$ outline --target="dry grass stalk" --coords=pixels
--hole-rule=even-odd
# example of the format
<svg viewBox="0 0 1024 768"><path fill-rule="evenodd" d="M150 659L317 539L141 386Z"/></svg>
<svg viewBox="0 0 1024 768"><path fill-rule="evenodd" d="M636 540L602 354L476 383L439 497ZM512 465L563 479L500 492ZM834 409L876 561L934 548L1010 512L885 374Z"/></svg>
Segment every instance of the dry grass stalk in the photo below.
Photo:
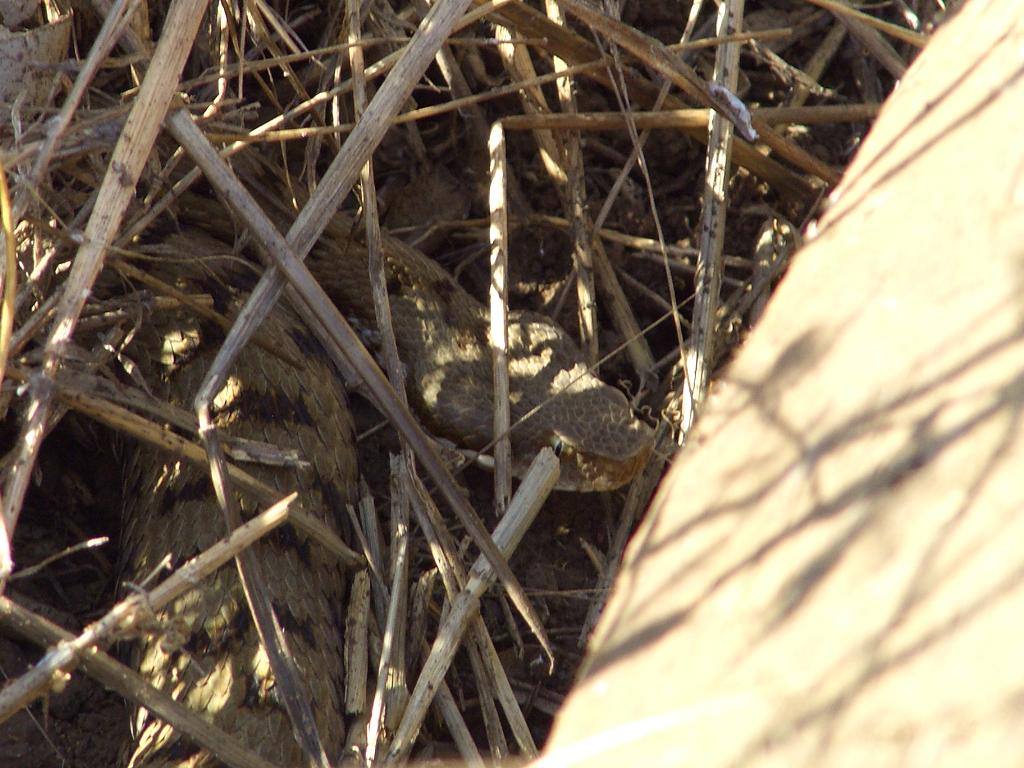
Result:
<svg viewBox="0 0 1024 768"><path fill-rule="evenodd" d="M412 447L478 546L493 559L514 603L543 644L548 644L541 624L517 580L501 557L479 519L456 488L453 480L421 428L402 406L390 385L355 333L292 249L290 241L303 242L306 228L302 223L308 211L318 209L325 204L325 190L330 170L289 231L289 240L284 240L251 195L230 170L187 115L179 110L168 117L169 127L177 140L185 147L223 197L244 219L263 246L263 252L275 256L277 269L266 272L241 313L236 327L241 328L245 317L251 330L273 302L287 279L296 295L293 302L300 314L317 334L332 358L355 369L359 377L375 394L385 413ZM332 164L335 186L345 183L347 162L338 162L344 157L340 153ZM396 74L405 71L397 67L373 100L360 126L371 120L370 111L386 91L387 85ZM225 356L230 348L221 350Z"/></svg>
<svg viewBox="0 0 1024 768"><path fill-rule="evenodd" d="M387 755L387 760L397 760L408 754L438 683L446 674L464 633L477 616L479 600L493 579L488 562L481 558L474 565L464 587L452 602L448 615L433 644L430 655L425 661L401 723L396 731ZM545 499L557 480L559 469L557 457L548 449L544 449L535 459L527 473L507 512L494 532L494 539L505 553L511 554L533 521Z"/></svg>
<svg viewBox="0 0 1024 768"><path fill-rule="evenodd" d="M594 257L591 244L592 224L585 209L586 197L579 132L570 131L560 137L560 153L555 157L560 167L558 189L567 218L572 222L573 242L572 257L575 271L580 345L587 363L596 370L599 356L596 288L594 281ZM578 110L575 96L576 84L572 78L566 77L555 82L562 113L575 114ZM557 3L552 0L545 0L545 12L553 23L561 27L567 27L567 21ZM568 63L556 56L551 61L556 73L568 68Z"/></svg>
<svg viewBox="0 0 1024 768"><path fill-rule="evenodd" d="M288 507L296 497L292 493L234 531L228 536L179 568L157 586L148 591L139 590L117 604L99 620L90 625L72 640L54 648L28 672L0 691L0 723L31 700L46 693L56 675L65 674L76 666L84 655L115 640L133 633L147 624L148 618L175 599L191 589L206 576L216 570L288 518Z"/></svg>
<svg viewBox="0 0 1024 768"><path fill-rule="evenodd" d="M46 343L46 362L41 372L43 377L32 387L31 402L18 442L20 449L6 484L2 511L7 534L12 535L17 523L52 404L52 384L65 346L69 343L77 321L102 266L106 245L112 241L156 137L160 125L152 119L152 113L163 114L170 101L198 26L204 4L198 0L173 0L168 15L168 32L158 44L134 105L125 124L98 193L95 207L55 312L56 316ZM0 571L0 586L10 573Z"/></svg>
<svg viewBox="0 0 1024 768"><path fill-rule="evenodd" d="M616 33L615 42L644 63L654 68L703 105L710 106L710 101L687 91L698 79L691 74L692 80L675 69L678 59L657 42L623 25L607 25L611 20L588 7L575 2L563 2L566 8L594 30L605 34ZM509 4L496 11L496 16L525 35L547 37L549 50L565 60L577 64L600 59L599 53L593 45L553 24L541 14L522 4ZM736 147L734 160L768 183L782 195L802 200L813 195L811 186L787 169L743 144ZM634 99L642 104L655 102L660 89L649 81L630 72L625 74L625 81ZM826 179L835 178L835 173L800 153L796 153L806 162L794 164ZM612 88L611 80L598 69L590 76L597 82ZM686 133L702 143L706 141L706 131L691 128ZM681 108L685 106L677 97L669 96L664 103L671 108Z"/></svg>
<svg viewBox="0 0 1024 768"><path fill-rule="evenodd" d="M346 610L344 656L346 669L344 699L346 713L352 715L360 714L366 711L368 662L369 656L368 640L370 609L370 582L369 571L364 569L354 575Z"/></svg>
<svg viewBox="0 0 1024 768"><path fill-rule="evenodd" d="M378 669L376 686L367 729L367 760L373 762L385 727L390 731L396 726L406 705L409 694L406 685L405 651L408 615L407 609L409 557L409 500L405 492L406 486L402 478L408 470L401 457L393 457L391 465L392 515L391 560L391 578L388 605Z"/></svg>
<svg viewBox="0 0 1024 768"><path fill-rule="evenodd" d="M812 3L828 10L840 17L846 19L853 19L872 28L885 33L895 38L919 48L924 46L928 39L926 35L884 21L851 7L844 2L836 0L807 0Z"/></svg>
<svg viewBox="0 0 1024 768"><path fill-rule="evenodd" d="M77 662L82 671L103 685L152 712L207 749L216 757L233 768L275 768L275 766L252 752L233 736L214 726L188 708L153 687L139 674L94 646L83 653ZM75 641L75 636L44 618L26 609L7 597L0 597L0 628L27 641L43 647L66 646ZM55 693L66 680L67 670L54 673L51 683Z"/></svg>
<svg viewBox="0 0 1024 768"><path fill-rule="evenodd" d="M732 122L716 110L710 115L708 147L704 190L691 340L686 356L685 377L683 387L683 431L687 433L695 421L698 409L705 399L715 359L717 341L716 324L723 269L722 254L728 205L728 180L734 133ZM714 83L730 94L735 93L738 83L739 46L735 43L729 43L717 48L713 77ZM717 34L722 35L742 27L744 0L729 0L720 4L718 11Z"/></svg>
<svg viewBox="0 0 1024 768"><path fill-rule="evenodd" d="M514 701L510 703L503 693L509 687L505 670L490 652L494 645L479 614L472 621L471 641L466 647L476 683L487 736L493 752L507 754L508 750L494 701L500 700L513 732L524 751L536 752L522 713ZM467 580L466 570L462 563L460 550L453 537L444 524L434 503L418 479L411 477L407 479L408 491L419 526L424 533L447 596L449 603L459 594Z"/></svg>
<svg viewBox="0 0 1024 768"><path fill-rule="evenodd" d="M511 498L512 479L511 474L512 455L509 435L510 421L508 354L508 228L506 187L509 170L507 161L504 130L500 121L492 124L488 142L490 162L490 185L488 199L490 211L490 264L491 276L489 292L490 324L490 344L492 352L494 392L494 433L498 437L493 449L495 468L495 503L498 514L503 515Z"/></svg>

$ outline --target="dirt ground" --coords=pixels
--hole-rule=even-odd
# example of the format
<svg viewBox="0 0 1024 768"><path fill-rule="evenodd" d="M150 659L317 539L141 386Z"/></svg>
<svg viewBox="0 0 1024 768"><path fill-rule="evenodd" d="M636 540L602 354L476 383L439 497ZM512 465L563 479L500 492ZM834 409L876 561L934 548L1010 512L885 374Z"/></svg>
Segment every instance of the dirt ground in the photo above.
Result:
<svg viewBox="0 0 1024 768"><path fill-rule="evenodd" d="M478 109L423 117L412 127L393 127L374 155L385 226L410 238L452 272L471 293L485 299L489 278L486 255L486 164L471 117L490 121L527 111L517 93L492 94L511 79L493 46L494 27L480 21L459 33L464 42L451 46L471 93L490 94ZM795 121L774 125L784 140L840 173L868 131L872 109L893 90L899 68L914 59L916 47L840 21L813 5L751 0L743 28L759 33L742 47L739 95L751 107L807 106L811 109ZM679 343L664 309L675 296L688 335L694 285L694 249L700 238L705 145L679 129L659 129L643 149L648 177L634 168L603 225L614 234L604 244L657 365L642 373L621 353L602 366L602 378L638 393L651 422L677 419ZM106 544L68 555L7 586L6 595L74 632L104 613L117 594L124 458L131 444L84 416L71 413L47 437L11 546L19 571L93 537L107 537ZM502 600L492 594L482 609L538 744L543 743L584 656L579 638L605 569L619 556L612 548L626 494L619 492L601 496L555 493L511 564L536 603L555 646L558 664L552 677L536 672L537 647L517 623L511 633ZM552 217L565 217L565 205L538 156L534 133L510 132L512 306L545 312L573 331L578 327L570 229ZM128 734L127 704L79 673L59 690L0 724L0 764L29 767L113 765ZM727 360L750 327L754 269L757 237L767 221L786 219L799 228L818 214L826 183L783 161L787 174L806 183L803 193L783 192L737 162L730 171L718 365ZM111 151L112 141L86 133L56 161L42 195L54 214L26 229L27 235L49 236L87 207ZM627 131L584 131L581 136L587 212L595 217L633 146ZM259 82L255 70L245 100L231 106L209 130L230 135L301 99L280 73ZM677 43L687 23L688 4L665 2L623 2L623 23L666 44ZM120 59L99 74L77 119L109 120L132 98L135 73ZM339 39L339 22L332 4L280 5L274 7L306 48L317 50ZM387 455L398 448L392 430L376 430L361 444L360 467L385 507ZM208 75L217 63L207 24L184 75L193 99L209 97ZM369 31L382 38L406 37L418 17L404 2L369 12ZM321 171L333 151L328 140L306 138L271 146L270 153L305 162L304 172ZM479 743L485 745L469 664L461 658L449 680ZM0 675L13 680L39 657L39 648L0 634ZM617 95L593 78L579 77L576 94L579 112L616 112ZM435 64L412 95L416 107L444 105L450 98L446 75ZM87 52L100 24L89 6L75 6L72 24L76 51ZM490 475L470 468L463 478L478 511L493 508ZM5 384L4 444L16 448L22 414L10 382ZM419 757L447 756L453 748L440 723L427 722ZM657 85L659 79L620 50L636 79L627 95L632 110L651 109L635 82ZM603 303L599 311L601 353L619 351L623 340ZM317 53L295 64L304 85L314 89L327 54ZM539 72L549 72L552 57L535 32L522 30ZM715 47L696 47L685 58L702 77L710 77ZM357 394L353 399L360 431L372 431L381 419ZM923 36L939 18L933 3L915 3ZM713 20L707 7L698 15L694 39L713 35ZM430 565L425 544L416 540L413 576ZM38 365L39 330L36 341L22 348L19 362ZM70 241L57 238L55 264L65 263L72 252ZM167 9L151 5L148 18L156 36ZM664 242L673 247L670 268L656 246L659 226ZM907 21L888 8L871 11L901 27ZM154 166L167 161L173 149L161 143L154 152ZM61 270L54 268L43 294L59 291ZM42 109L16 143L40 132ZM62 79L52 97L59 105L71 80ZM155 194L161 184L147 175L142 192ZM370 61L391 51L391 44L367 51ZM547 100L557 103L555 91L545 85ZM879 40L893 58L879 57ZM424 236L424 222L438 225ZM285 127L309 127L302 119Z"/></svg>

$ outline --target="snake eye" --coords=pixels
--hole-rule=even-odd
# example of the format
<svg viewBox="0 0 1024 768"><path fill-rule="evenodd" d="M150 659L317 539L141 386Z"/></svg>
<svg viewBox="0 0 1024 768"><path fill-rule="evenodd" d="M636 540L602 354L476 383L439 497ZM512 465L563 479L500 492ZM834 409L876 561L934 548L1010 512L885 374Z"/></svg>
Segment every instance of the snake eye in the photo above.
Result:
<svg viewBox="0 0 1024 768"><path fill-rule="evenodd" d="M565 446L561 438L556 435L551 440L551 447L554 452L556 456L560 458L564 452Z"/></svg>

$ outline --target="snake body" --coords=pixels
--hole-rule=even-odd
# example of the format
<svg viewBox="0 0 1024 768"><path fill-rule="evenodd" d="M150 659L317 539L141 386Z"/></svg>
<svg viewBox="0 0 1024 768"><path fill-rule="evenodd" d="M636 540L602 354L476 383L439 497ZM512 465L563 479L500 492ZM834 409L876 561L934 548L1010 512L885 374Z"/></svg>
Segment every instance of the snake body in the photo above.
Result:
<svg viewBox="0 0 1024 768"><path fill-rule="evenodd" d="M277 357L251 344L242 352L215 403L215 422L228 434L296 450L310 465L304 469L253 465L245 468L284 494L299 490L302 506L340 534L345 503L352 500L357 477L353 426L346 397L313 337L286 307L279 307L265 322L264 333L283 354ZM278 702L268 661L254 630L236 570L226 566L160 614L161 633L140 641L135 653L138 669L152 684L189 706L277 765L304 764L286 712ZM255 545L261 574L316 713L320 735L335 759L346 736L341 697L344 676L340 643L346 577L335 559L290 526L283 526ZM142 581L169 552L175 565L199 553L225 534L223 517L214 499L206 468L168 459L156 449L143 448L133 457L132 501L126 513L125 550L130 578ZM224 334L214 323L198 321L194 312L184 309L156 316L139 333L137 358L162 396L185 407L191 403ZM202 254L203 258L173 263L174 280L181 289L210 291L229 310L232 292L221 284L222 273L238 273L229 247L199 232L171 236L160 248L164 254ZM133 766L208 765L217 762L142 710L137 716L128 763ZM284 358L302 362L298 372ZM255 512L242 498L243 511Z"/></svg>
<svg viewBox="0 0 1024 768"><path fill-rule="evenodd" d="M534 312L511 312L508 320L510 399L514 475L522 474L540 447L558 446L562 468L558 489L577 491L607 491L630 481L647 459L652 446L652 430L634 417L625 395L590 373L572 339L548 318ZM406 371L410 400L433 431L463 446L478 450L491 444L493 431L493 381L487 310L433 261L395 237L383 236L382 253L396 339ZM309 259L309 267L336 304L368 326L376 327L361 226L351 217L340 214L333 219Z"/></svg>
<svg viewBox="0 0 1024 768"><path fill-rule="evenodd" d="M263 325L263 335L284 354L279 358L250 344L237 361L229 381L215 401L216 424L228 433L296 450L310 464L304 470L256 466L250 471L285 494L298 489L302 505L337 531L356 484L355 438L344 392L313 337L286 307L279 306ZM140 671L155 685L241 739L261 755L284 766L303 763L284 710L276 700L273 677L252 625L235 569L223 567L214 578L176 601L158 617L185 641L178 646L156 636L139 642L136 654ZM624 484L642 467L651 449L651 430L633 417L625 397L587 372L579 352L565 333L538 314L520 313L509 317L512 422L530 416L511 433L516 470L521 470L541 446L556 444L562 449L562 489L607 490ZM384 237L385 269L399 350L406 369L410 399L429 428L470 448L482 448L492 440L491 366L485 310L432 261L400 241ZM344 677L340 644L345 579L337 563L302 534L286 526L256 546L265 582L317 714L319 730L332 760L338 757L345 741L345 719L339 699ZM225 534L205 469L170 460L153 449L140 449L134 462L133 501L126 513L126 553L130 579L141 580L170 552L176 563L194 555ZM224 333L184 309L156 319L141 332L135 346L149 379L162 382L164 397L188 407ZM207 291L227 310L237 299L232 285L239 260L227 243L227 218L207 217L203 232L189 231L166 237L159 251L180 257L168 268L173 282L186 291ZM339 214L308 258L312 271L343 310L371 328L375 324L366 266L367 258L353 219ZM131 766L205 765L213 760L144 712L139 712L129 762ZM284 359L302 361L298 371Z"/></svg>

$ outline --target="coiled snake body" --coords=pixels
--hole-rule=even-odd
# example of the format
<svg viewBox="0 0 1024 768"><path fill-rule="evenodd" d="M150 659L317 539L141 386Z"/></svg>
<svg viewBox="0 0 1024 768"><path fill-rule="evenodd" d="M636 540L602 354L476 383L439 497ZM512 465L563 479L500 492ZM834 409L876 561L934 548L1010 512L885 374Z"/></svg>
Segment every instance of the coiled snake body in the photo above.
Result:
<svg viewBox="0 0 1024 768"><path fill-rule="evenodd" d="M283 355L275 356L250 344L237 360L230 379L215 401L216 423L228 433L295 449L309 464L305 469L258 467L249 470L284 494L298 489L302 506L338 531L357 478L353 429L344 392L308 330L282 305L264 322L263 333ZM223 567L211 580L183 596L160 617L183 642L177 645L155 637L140 642L136 653L140 670L149 680L274 762L291 766L304 762L285 712L277 702L268 662L254 632L235 569ZM511 434L516 468L520 470L540 447L557 442L562 449L562 489L607 490L627 482L645 462L651 449L651 430L633 417L624 395L589 374L569 337L541 316L525 313L510 317L510 378L513 423L531 411L535 413ZM491 440L491 369L485 310L433 262L397 240L384 238L385 269L399 350L406 369L410 399L433 431L474 449ZM337 759L346 737L340 699L344 675L340 645L345 578L337 562L303 534L286 525L256 545L263 579L306 685L330 759ZM142 580L170 551L176 563L191 557L225 534L205 469L170 460L153 449L140 449L134 463L133 496L125 527L129 577ZM167 398L187 406L201 381L224 333L186 311L177 311L146 324L134 346L150 381L161 381ZM364 251L353 220L339 214L309 257L309 266L339 306L369 326L375 325ZM233 249L206 233L189 231L168 236L156 250L180 259L166 268L181 289L211 292L222 305L236 301L228 284L239 271ZM130 761L132 765L205 765L213 760L144 712L138 714ZM223 228L224 223L211 220L205 230ZM284 360L301 360L299 371Z"/></svg>

